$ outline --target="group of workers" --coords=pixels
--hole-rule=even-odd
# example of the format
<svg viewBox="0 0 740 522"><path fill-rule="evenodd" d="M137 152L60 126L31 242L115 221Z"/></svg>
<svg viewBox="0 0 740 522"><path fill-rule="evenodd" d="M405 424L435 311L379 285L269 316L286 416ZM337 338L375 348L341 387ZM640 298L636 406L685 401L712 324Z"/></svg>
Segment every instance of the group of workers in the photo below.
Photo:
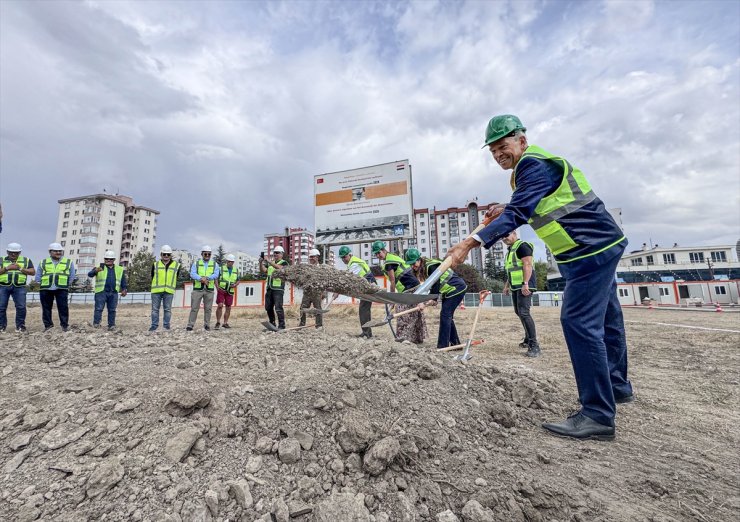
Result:
<svg viewBox="0 0 740 522"><path fill-rule="evenodd" d="M453 268L463 263L472 248L489 248L502 238L509 247L506 264L508 277L505 292L512 292L515 309L526 332L522 345L533 358L541 353L530 313L532 277L532 246L517 239L515 231L527 223L553 254L566 284L561 310L561 324L574 371L581 409L561 422L542 424L547 431L563 437L611 440L615 437L616 405L634 401L634 392L627 375L627 347L622 311L617 298L615 270L628 241L580 170L564 159L527 142L526 129L518 117L511 115L493 116L486 129L484 146L503 170L511 170L512 197L508 204L489 208L485 217L496 219L447 251ZM37 273L31 260L21 255L21 245L11 242L0 268L0 332L7 328L6 310L11 296L16 306L16 330L25 332L27 278L35 276L40 285L44 329L52 329L51 308L56 301L62 329L68 329L67 292L75 274L74 264L63 256L62 246L53 242L49 247L49 257L43 260ZM211 260L211 247L203 246L201 259L192 265L190 276L194 283L187 330L192 330L203 302L205 329L209 330L212 304L215 290L218 305L216 327L227 328L234 289L239 284L231 255L223 267ZM389 252L382 241L374 241L372 248L390 282L392 291L401 292L417 287L438 268L442 261L422 257L414 247L407 250L402 257ZM104 263L87 273L95 282L95 310L92 324L99 328L104 306L108 307L108 328L114 329L117 294L126 295L125 271L115 264L115 253L107 251ZM465 293L466 283L450 268L437 281L431 293L439 295L441 310L437 346L441 348L460 343L453 316ZM180 266L171 259L172 249L165 245L152 268L152 331L158 328L160 307L164 306L164 329L170 329L171 306ZM267 277L265 305L270 323L285 330L283 303L285 284L274 272L286 264L282 247L276 247L272 262L261 255L260 269ZM369 266L343 245L338 253L350 272L374 282ZM400 336L416 341L425 334L423 322L407 318L409 328L398 324ZM358 309L361 326L370 321L370 303L362 300ZM322 296L306 295L301 308L319 307ZM373 330L363 326L361 337L370 338ZM317 249L311 253L311 263L319 262Z"/></svg>

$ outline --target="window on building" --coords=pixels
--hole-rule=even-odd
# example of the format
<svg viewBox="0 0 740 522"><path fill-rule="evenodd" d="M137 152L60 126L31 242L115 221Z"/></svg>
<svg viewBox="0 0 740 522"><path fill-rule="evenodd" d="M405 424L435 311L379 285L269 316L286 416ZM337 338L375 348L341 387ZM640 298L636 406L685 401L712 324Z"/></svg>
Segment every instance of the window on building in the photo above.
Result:
<svg viewBox="0 0 740 522"><path fill-rule="evenodd" d="M78 216L79 215L79 211L75 211L75 216Z"/></svg>
<svg viewBox="0 0 740 522"><path fill-rule="evenodd" d="M715 286L714 288L716 296L717 295L726 295L726 287L722 286Z"/></svg>
<svg viewBox="0 0 740 522"><path fill-rule="evenodd" d="M659 287L659 295L662 296L668 296L669 294L669 289L664 287Z"/></svg>
<svg viewBox="0 0 740 522"><path fill-rule="evenodd" d="M711 260L715 262L725 262L727 261L726 252L724 251L712 251L711 254Z"/></svg>
<svg viewBox="0 0 740 522"><path fill-rule="evenodd" d="M619 297L628 297L629 295L629 289L627 288L620 288L618 289L619 293Z"/></svg>
<svg viewBox="0 0 740 522"><path fill-rule="evenodd" d="M69 251L69 255L73 255L74 253L74 249L70 249Z"/></svg>
<svg viewBox="0 0 740 522"><path fill-rule="evenodd" d="M74 240L73 238L70 243L72 245L74 245L76 242L75 238Z"/></svg>
<svg viewBox="0 0 740 522"><path fill-rule="evenodd" d="M669 253L667 254L663 254L663 263L666 264L676 264L675 254L673 253Z"/></svg>
<svg viewBox="0 0 740 522"><path fill-rule="evenodd" d="M420 235L425 235L426 233L426 231L425 230L421 230L420 233Z"/></svg>
<svg viewBox="0 0 740 522"><path fill-rule="evenodd" d="M690 262L693 263L703 263L704 261L704 253L702 252L690 252L689 254Z"/></svg>
<svg viewBox="0 0 740 522"><path fill-rule="evenodd" d="M67 237L67 231L62 231L61 236L62 237Z"/></svg>
<svg viewBox="0 0 740 522"><path fill-rule="evenodd" d="M654 256L652 255L647 255L646 258L646 263L647 265L654 264Z"/></svg>
<svg viewBox="0 0 740 522"><path fill-rule="evenodd" d="M445 223L441 223L440 226L440 228L445 228L446 224Z"/></svg>
<svg viewBox="0 0 740 522"><path fill-rule="evenodd" d="M442 241L441 239L441 244L444 245L448 244L447 243L447 242L444 238Z"/></svg>
<svg viewBox="0 0 740 522"><path fill-rule="evenodd" d="M62 228L68 228L68 222L65 221L64 223L63 221Z"/></svg>
<svg viewBox="0 0 740 522"><path fill-rule="evenodd" d="M442 231L440 235L443 237L447 236L446 235L446 232L444 231Z"/></svg>
<svg viewBox="0 0 740 522"><path fill-rule="evenodd" d="M422 253L426 253L427 249L424 247L422 247L421 250Z"/></svg>
<svg viewBox="0 0 740 522"><path fill-rule="evenodd" d="M421 244L425 244L426 243L426 239L424 238L423 237L420 241Z"/></svg>
<svg viewBox="0 0 740 522"><path fill-rule="evenodd" d="M77 235L77 230L73 230L72 233L72 235Z"/></svg>
<svg viewBox="0 0 740 522"><path fill-rule="evenodd" d="M69 218L70 214L70 212L65 212L63 217L65 218Z"/></svg>
<svg viewBox="0 0 740 522"><path fill-rule="evenodd" d="M641 257L637 258L633 258L631 261L631 265L634 266L641 266L643 263L643 261Z"/></svg>

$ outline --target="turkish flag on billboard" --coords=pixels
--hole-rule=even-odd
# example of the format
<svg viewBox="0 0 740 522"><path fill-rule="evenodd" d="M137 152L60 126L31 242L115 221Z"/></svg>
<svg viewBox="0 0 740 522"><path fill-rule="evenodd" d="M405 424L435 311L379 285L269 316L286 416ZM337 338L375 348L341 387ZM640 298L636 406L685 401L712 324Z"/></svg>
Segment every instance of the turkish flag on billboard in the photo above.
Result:
<svg viewBox="0 0 740 522"><path fill-rule="evenodd" d="M324 180L322 179L324 178L317 178L317 184L322 184Z"/></svg>

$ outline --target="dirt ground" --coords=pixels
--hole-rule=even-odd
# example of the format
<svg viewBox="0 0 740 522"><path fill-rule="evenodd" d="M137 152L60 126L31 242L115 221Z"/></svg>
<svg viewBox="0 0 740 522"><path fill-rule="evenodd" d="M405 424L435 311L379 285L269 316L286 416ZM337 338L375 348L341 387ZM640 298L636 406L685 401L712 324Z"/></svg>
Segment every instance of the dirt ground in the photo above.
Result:
<svg viewBox="0 0 740 522"><path fill-rule="evenodd" d="M40 309L29 309L27 334L6 333L0 337L0 520L307 521L587 521L739 520L740 516L738 430L739 334L715 329L740 330L740 314L625 309L632 380L638 400L619 407L615 442L573 441L550 436L539 427L543 421L558 420L577 408L576 390L556 308L533 308L543 356L529 360L517 346L523 332L511 309L483 309L476 336L485 339L467 364L435 352L438 309L428 312L428 325L433 337L420 346L393 342L388 327L376 328L372 341L352 338L360 330L355 309L338 306L324 318L325 330L264 333L261 310L236 310L229 331L202 331L202 312L195 332L184 332L187 311L175 311L172 331L148 334L148 308L121 306L116 333L90 329L91 308L72 307L72 332L41 333ZM461 334L470 329L475 309L456 313ZM289 310L289 326L298 325L296 309ZM377 306L374 319L385 313Z"/></svg>

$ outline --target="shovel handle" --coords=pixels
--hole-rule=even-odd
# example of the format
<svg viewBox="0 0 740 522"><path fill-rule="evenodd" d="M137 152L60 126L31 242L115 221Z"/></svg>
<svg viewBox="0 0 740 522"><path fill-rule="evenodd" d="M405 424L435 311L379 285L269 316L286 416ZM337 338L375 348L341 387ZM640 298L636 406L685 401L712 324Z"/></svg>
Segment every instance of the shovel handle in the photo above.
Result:
<svg viewBox="0 0 740 522"><path fill-rule="evenodd" d="M420 311L422 305L417 305L416 307L396 313L392 314L390 318L395 318L418 311Z"/></svg>
<svg viewBox="0 0 740 522"><path fill-rule="evenodd" d="M439 353L447 352L452 351L459 350L463 348L467 345L467 343L463 343L461 344L455 345L435 350ZM471 346L476 346L483 343L485 341L483 340L473 340L471 344Z"/></svg>
<svg viewBox="0 0 740 522"><path fill-rule="evenodd" d="M429 293L430 289L437 281L452 265L452 259L448 256L428 279L413 293L418 294L424 294ZM493 217L486 217L470 234L466 239L467 239L479 232L494 220L500 213Z"/></svg>
<svg viewBox="0 0 740 522"><path fill-rule="evenodd" d="M307 325L289 328L283 329L284 330L279 330L279 332L285 332L297 330L307 328L314 327L317 325L313 324L311 325Z"/></svg>

